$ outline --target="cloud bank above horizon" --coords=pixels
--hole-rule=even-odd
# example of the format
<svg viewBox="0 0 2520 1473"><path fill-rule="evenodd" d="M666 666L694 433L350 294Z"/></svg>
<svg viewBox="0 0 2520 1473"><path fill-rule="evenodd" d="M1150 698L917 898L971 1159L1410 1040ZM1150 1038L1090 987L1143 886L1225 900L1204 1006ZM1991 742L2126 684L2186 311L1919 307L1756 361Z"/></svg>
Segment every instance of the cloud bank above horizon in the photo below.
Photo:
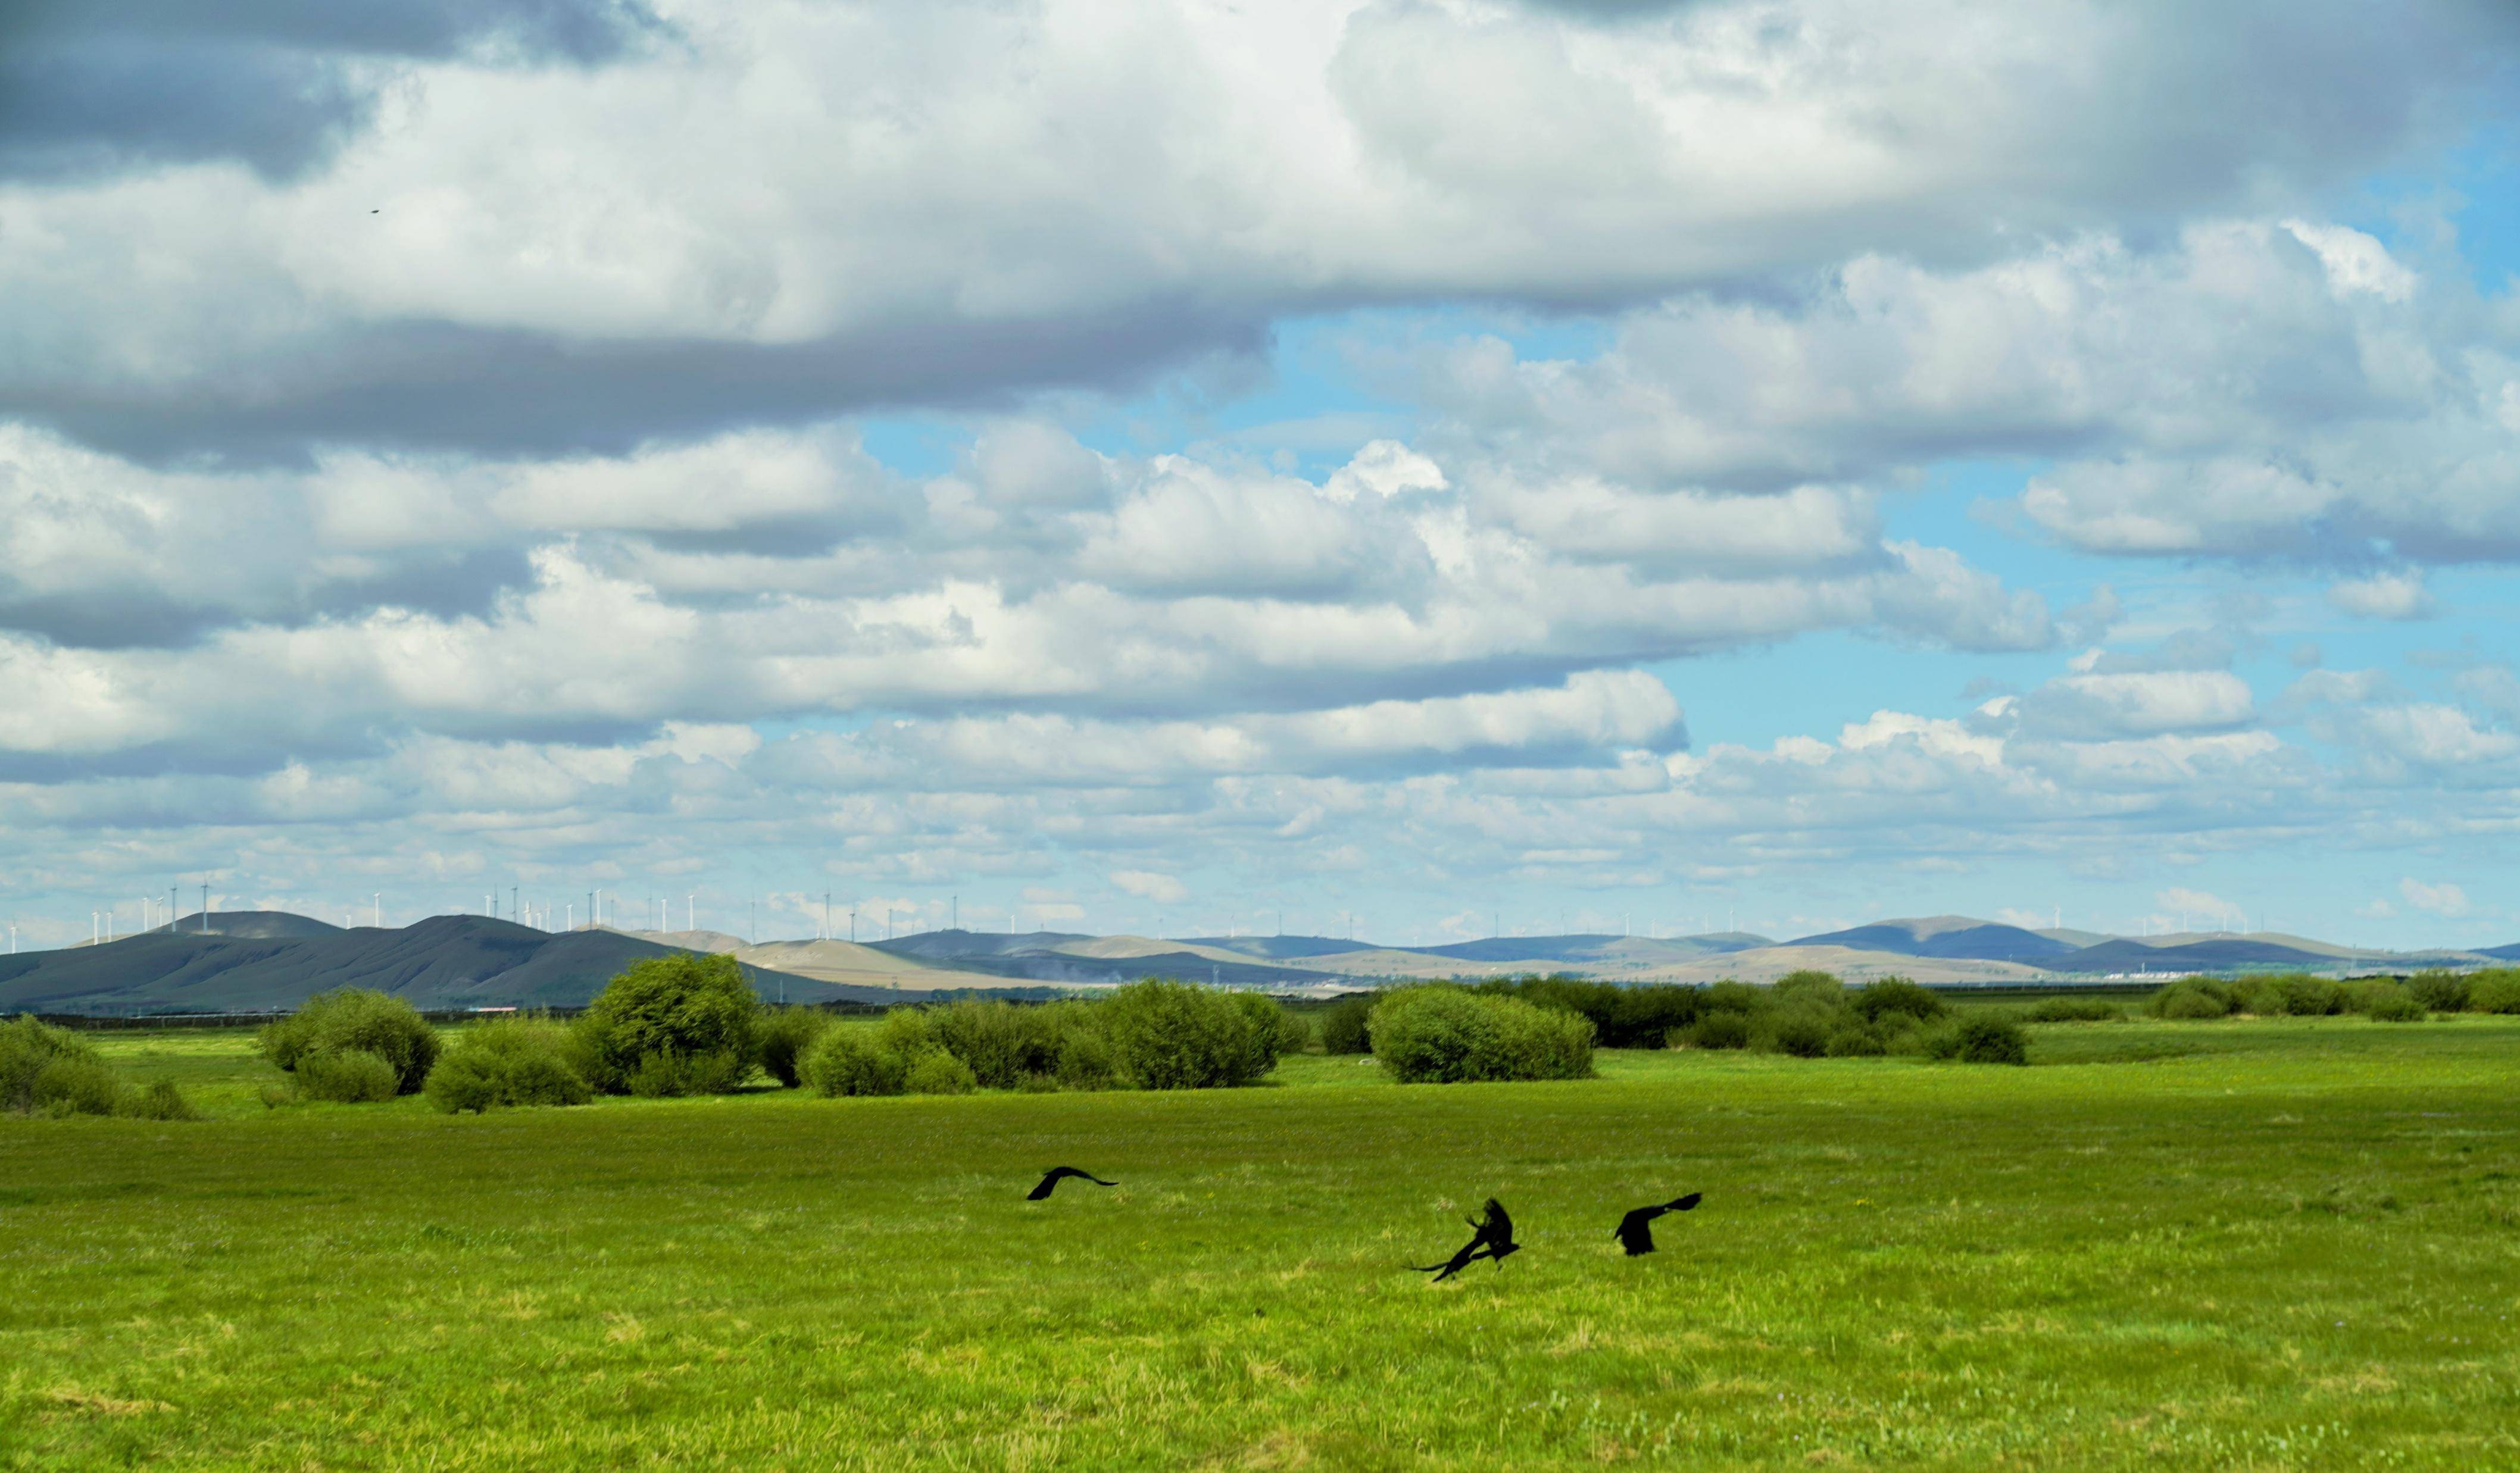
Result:
<svg viewBox="0 0 2520 1473"><path fill-rule="evenodd" d="M2116 931L2211 913L2377 944L2505 942L2520 764L2509 571L2520 557L2520 224L2518 16L2503 5L1932 3L1891 20L1855 2L762 5L398 0L350 15L284 0L226 7L39 3L0 22L0 914L40 944L84 938L85 911L208 878L232 902L332 914L382 888L405 917L501 895L707 895L721 922L758 896L785 932L819 922L821 899L1007 928L1334 930L1346 915L1394 941L1520 929L1682 929L1721 915L1780 934L1898 914L2038 915Z"/></svg>

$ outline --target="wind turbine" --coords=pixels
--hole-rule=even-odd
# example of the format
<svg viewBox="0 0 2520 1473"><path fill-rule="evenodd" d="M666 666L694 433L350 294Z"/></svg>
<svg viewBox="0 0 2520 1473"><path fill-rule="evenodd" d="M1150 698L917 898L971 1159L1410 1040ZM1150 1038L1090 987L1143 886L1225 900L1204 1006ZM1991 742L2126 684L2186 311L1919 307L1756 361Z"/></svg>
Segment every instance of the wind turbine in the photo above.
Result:
<svg viewBox="0 0 2520 1473"><path fill-rule="evenodd" d="M382 928L382 892L375 892L372 897L373 916L373 922L376 927Z"/></svg>

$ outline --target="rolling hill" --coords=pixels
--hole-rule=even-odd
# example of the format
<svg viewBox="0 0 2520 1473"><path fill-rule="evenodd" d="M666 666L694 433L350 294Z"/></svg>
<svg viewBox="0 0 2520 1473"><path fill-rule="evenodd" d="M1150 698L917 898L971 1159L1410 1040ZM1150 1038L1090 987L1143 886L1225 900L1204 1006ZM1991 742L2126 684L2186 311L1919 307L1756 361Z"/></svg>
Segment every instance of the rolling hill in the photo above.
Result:
<svg viewBox="0 0 2520 1473"><path fill-rule="evenodd" d="M872 949L940 966L1016 981L1058 986L1102 986L1155 976L1198 980L1240 987L1295 988L1338 981L1330 971L1259 960L1236 951L1191 943L1133 937L1106 938L1067 933L994 933L941 930L871 944Z"/></svg>
<svg viewBox="0 0 2520 1473"><path fill-rule="evenodd" d="M346 928L308 916L288 912L245 911L194 915L142 934L158 935L206 935L252 939L293 939L343 934Z"/></svg>
<svg viewBox="0 0 2520 1473"><path fill-rule="evenodd" d="M2037 965L2081 950L2071 943L2017 926L1949 915L1932 917L1887 920L1849 929L1799 938L1783 944L1790 947L1831 947L1923 958L2022 962Z"/></svg>
<svg viewBox="0 0 2520 1473"><path fill-rule="evenodd" d="M0 1009L72 1012L234 1011L291 1007L317 992L356 985L402 996L424 1009L582 1004L629 963L673 950L616 932L585 930L555 934L480 915L446 915L395 929L325 927L312 935L233 936L156 932L101 946L0 958ZM790 1001L898 999L899 993L837 986L804 977L788 977ZM776 996L780 976L747 966L757 991Z"/></svg>
<svg viewBox="0 0 2520 1473"><path fill-rule="evenodd" d="M765 997L799 1001L911 1002L968 991L1040 995L1158 976L1316 995L1411 978L1475 978L1556 971L1619 982L1772 981L1791 970L1819 967L1855 982L1895 974L1933 984L2034 985L2043 979L2293 968L2332 972L2520 961L2520 944L2469 952L2383 953L2282 934L2195 933L2078 940L2095 933L2035 930L1957 915L1888 920L1778 942L1740 932L1665 939L1602 933L1489 938L1430 947L1391 947L1306 936L1173 938L937 930L873 943L797 939L750 945L718 931L642 932L598 927L554 934L476 915L435 916L399 929L339 926L284 912L233 912L191 916L143 935L0 959L0 1011L218 1012L285 1008L319 991L352 984L398 994L428 1009L580 1004L632 961L677 950L732 954Z"/></svg>
<svg viewBox="0 0 2520 1473"><path fill-rule="evenodd" d="M2272 966L2311 968L2333 967L2340 959L2334 952L2316 952L2247 937L2221 937L2158 945L2139 940L2118 938L2042 963L2052 970L2074 972L2178 973Z"/></svg>

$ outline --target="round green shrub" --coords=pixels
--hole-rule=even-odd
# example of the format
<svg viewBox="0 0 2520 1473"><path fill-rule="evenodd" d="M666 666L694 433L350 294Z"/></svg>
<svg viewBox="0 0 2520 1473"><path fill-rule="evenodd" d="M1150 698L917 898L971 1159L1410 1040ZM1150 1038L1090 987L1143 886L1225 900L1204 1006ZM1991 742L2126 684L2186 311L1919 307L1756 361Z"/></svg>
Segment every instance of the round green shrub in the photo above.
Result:
<svg viewBox="0 0 2520 1473"><path fill-rule="evenodd" d="M1753 1029L1747 1014L1730 1009L1707 1011L1690 1027L1676 1034L1690 1047L1708 1049L1744 1049L1750 1045Z"/></svg>
<svg viewBox="0 0 2520 1473"><path fill-rule="evenodd" d="M1897 1014L1923 1020L1939 1018L1949 1010L1942 998L1912 980L1900 977L1883 977L1857 989L1849 1000L1852 1009L1868 1023L1877 1023L1886 1015Z"/></svg>
<svg viewBox="0 0 2520 1473"><path fill-rule="evenodd" d="M1265 1023L1260 1011L1227 994L1175 981L1148 979L1115 989L1095 1005L1097 1014L1126 1075L1143 1089L1171 1089L1229 1087L1251 1084L1275 1067L1278 1036L1273 1023Z"/></svg>
<svg viewBox="0 0 2520 1473"><path fill-rule="evenodd" d="M449 1114L468 1109L479 1113L498 1106L575 1105L592 1098L592 1089L571 1063L570 1035L566 1028L540 1018L510 1018L478 1023L465 1030L431 1072L424 1090L432 1104Z"/></svg>
<svg viewBox="0 0 2520 1473"><path fill-rule="evenodd" d="M968 1067L983 1088L1015 1089L1028 1077L1055 1074L1058 1051L1061 1015L1049 1006L1021 1006L1003 1001L961 1000L926 1013L935 1041Z"/></svg>
<svg viewBox="0 0 2520 1473"><path fill-rule="evenodd" d="M103 1067L102 1060L93 1049L68 1030L43 1023L34 1017L22 1014L0 1024L0 1109L22 1113L37 1109L36 1082L49 1065L61 1060L74 1060Z"/></svg>
<svg viewBox="0 0 2520 1473"><path fill-rule="evenodd" d="M1580 1078L1592 1075L1592 1021L1577 1014L1540 1007L1512 997L1475 994L1450 987L1428 985L1389 993L1373 1007L1370 1024L1376 1059L1402 1084Z"/></svg>
<svg viewBox="0 0 2520 1473"><path fill-rule="evenodd" d="M383 1060L394 1073L397 1094L414 1094L422 1088L440 1051L440 1038L406 999L367 989L344 988L309 997L292 1014L267 1025L258 1033L258 1043L267 1059L285 1072L299 1073L305 1056L357 1051Z"/></svg>
<svg viewBox="0 0 2520 1473"><path fill-rule="evenodd" d="M786 1088L795 1088L800 1084L799 1063L804 1052L832 1022L832 1015L819 1008L798 1005L774 1008L762 1016L757 1033L756 1060L762 1072Z"/></svg>
<svg viewBox="0 0 2520 1473"><path fill-rule="evenodd" d="M32 1092L33 1107L41 1113L58 1117L73 1115L112 1115L122 1101L123 1086L111 1069L93 1059L66 1056L45 1063L34 1079Z"/></svg>
<svg viewBox="0 0 2520 1473"><path fill-rule="evenodd" d="M2350 1010L2351 999L2345 987L2335 980L2303 974L2289 974L2271 979L2270 984L2279 999L2282 1013L2293 1016L2324 1016L2337 1014Z"/></svg>
<svg viewBox="0 0 2520 1473"><path fill-rule="evenodd" d="M1300 1051L1309 1035L1298 1019L1293 1019L1276 1000L1258 992L1237 991L1226 996L1241 1011L1249 1026L1245 1062L1238 1072L1246 1080L1256 1080L1275 1070L1282 1053ZM1289 1049L1289 1038L1296 1041Z"/></svg>
<svg viewBox="0 0 2520 1473"><path fill-rule="evenodd" d="M1321 1014L1319 1021L1320 1037L1326 1053L1332 1055L1364 1054L1371 1051L1368 1020L1374 999L1370 995L1352 994L1338 999Z"/></svg>
<svg viewBox="0 0 2520 1473"><path fill-rule="evenodd" d="M663 1094L720 1093L736 1089L750 1072L757 1049L758 1003L740 966L732 957L680 953L639 960L613 979L572 1026L572 1061L581 1077L603 1094Z"/></svg>
<svg viewBox="0 0 2520 1473"><path fill-rule="evenodd" d="M2282 1016L2285 1012L2284 992L2272 977L2244 977L2224 986L2223 992L2228 1002L2228 1013L2263 1017Z"/></svg>
<svg viewBox="0 0 2520 1473"><path fill-rule="evenodd" d="M1957 1028L1958 1046L1956 1056L1962 1062L2020 1065L2027 1064L2028 1040L2024 1030L2007 1017L1981 1015L1961 1017Z"/></svg>
<svg viewBox="0 0 2520 1473"><path fill-rule="evenodd" d="M384 1057L365 1049L308 1051L296 1056L294 1074L298 1091L308 1098L343 1103L378 1102L394 1098L400 1091L400 1077L394 1065Z"/></svg>
<svg viewBox="0 0 2520 1473"><path fill-rule="evenodd" d="M120 1112L133 1118L154 1121L191 1121L202 1117L171 1081L159 1080L122 1097Z"/></svg>
<svg viewBox="0 0 2520 1473"><path fill-rule="evenodd" d="M1407 988L1385 994L1372 1010L1370 1024L1376 1059L1403 1083L1465 1081L1484 1078L1477 1063L1493 1026L1492 1011L1508 1000L1477 997L1451 987Z"/></svg>
<svg viewBox="0 0 2520 1473"><path fill-rule="evenodd" d="M911 1062L904 1078L904 1088L907 1094L937 1095L969 1094L978 1088L978 1080L968 1064L940 1049L923 1052Z"/></svg>
<svg viewBox="0 0 2520 1473"><path fill-rule="evenodd" d="M900 1052L885 1046L876 1030L842 1025L828 1029L808 1050L799 1067L804 1086L825 1096L899 1094L903 1092L907 1068Z"/></svg>
<svg viewBox="0 0 2520 1473"><path fill-rule="evenodd" d="M499 1103L504 1072L496 1061L478 1050L468 1050L459 1047L440 1059L424 1085L424 1094L434 1107L449 1114L468 1110L481 1114Z"/></svg>
<svg viewBox="0 0 2520 1473"><path fill-rule="evenodd" d="M2147 1000L2146 1010L2160 1018L2191 1020L2228 1017L2233 1009L2229 991L2210 979L2191 977L2170 984Z"/></svg>

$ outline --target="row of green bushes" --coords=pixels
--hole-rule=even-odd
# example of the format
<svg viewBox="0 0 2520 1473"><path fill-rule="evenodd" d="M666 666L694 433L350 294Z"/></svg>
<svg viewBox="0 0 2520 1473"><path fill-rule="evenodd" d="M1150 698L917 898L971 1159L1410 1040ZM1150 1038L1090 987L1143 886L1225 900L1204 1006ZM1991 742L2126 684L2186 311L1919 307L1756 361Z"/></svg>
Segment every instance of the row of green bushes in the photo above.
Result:
<svg viewBox="0 0 2520 1473"><path fill-rule="evenodd" d="M1850 990L1831 973L1810 970L1791 973L1766 989L1725 982L1704 989L1704 1010L1696 1022L1668 1036L1667 1047L1718 1049L1754 1049L1800 1057L1905 1056L1978 1063L2026 1064L2028 1037L2009 1015L1983 1011L1958 1015L1940 996L1907 979L1885 978Z"/></svg>
<svg viewBox="0 0 2520 1473"><path fill-rule="evenodd" d="M1661 984L1629 986L1561 977L1530 977L1343 999L1323 1012L1320 1037L1330 1053L1374 1053L1400 1077L1568 1077L1521 1072L1462 1076L1443 1071L1468 1066L1447 1064L1427 1073L1414 1040L1385 1048L1385 1006L1390 999L1423 993L1506 1002L1588 1024L1581 1073L1590 1073L1590 1047L1754 1049L1804 1057L1898 1054L1977 1062L2025 1063L2028 1040L2015 1021L1995 1013L1955 1016L1941 997L1911 981L1890 977L1851 990L1830 973L1806 969L1764 988L1728 980L1703 987Z"/></svg>
<svg viewBox="0 0 2520 1473"><path fill-rule="evenodd" d="M671 1095L723 1092L741 1086L763 1061L762 1008L732 958L679 955L640 961L612 981L586 1011L567 1025L533 1017L497 1018L465 1029L450 1048L406 1000L362 989L343 989L311 998L292 1014L263 1027L257 1040L266 1058L289 1075L301 1097L339 1102L380 1101L424 1091L440 1109L478 1111L501 1105L576 1103L599 1094Z"/></svg>
<svg viewBox="0 0 2520 1473"><path fill-rule="evenodd" d="M1003 1002L962 1002L929 1010L894 1009L876 1028L832 1026L823 1013L791 1014L785 1027L819 1034L797 1048L794 1077L782 1079L828 1095L965 1093L979 1088L1027 1091L1223 1088L1253 1084L1309 1042L1308 1029L1266 997L1150 979L1123 986L1096 1000L1022 1006Z"/></svg>
<svg viewBox="0 0 2520 1473"><path fill-rule="evenodd" d="M2488 969L2465 975L2444 971L2420 972L2403 983L2382 977L2347 982L2306 974L2284 974L2228 980L2200 976L2182 979L2153 994L2143 1005L2150 1015L2171 1019L2208 1019L2231 1016L2321 1016L2361 1014L2378 1021L2419 1021L2437 1012L2520 1013L2520 969Z"/></svg>
<svg viewBox="0 0 2520 1473"><path fill-rule="evenodd" d="M59 1117L77 1115L111 1115L157 1120L196 1119L196 1112L171 1082L158 1081L140 1089L118 1077L92 1048L68 1030L48 1025L31 1016L21 1015L0 1024L0 1111Z"/></svg>
<svg viewBox="0 0 2520 1473"><path fill-rule="evenodd" d="M1133 983L1095 1001L1029 1006L968 1001L933 1009L896 1009L877 1028L839 1026L830 1013L807 1007L762 1008L732 959L677 956L641 961L613 980L585 1012L566 1025L533 1016L500 1019L467 1027L449 1047L404 1000L354 989L320 995L259 1035L264 1055L292 1077L299 1097L345 1102L381 1100L418 1092L448 1112L518 1105L577 1103L601 1094L659 1096L728 1092L742 1086L759 1070L781 1084L836 1095L1009 1090L1189 1089L1249 1085L1309 1042L1309 1030L1267 998L1159 981Z"/></svg>

